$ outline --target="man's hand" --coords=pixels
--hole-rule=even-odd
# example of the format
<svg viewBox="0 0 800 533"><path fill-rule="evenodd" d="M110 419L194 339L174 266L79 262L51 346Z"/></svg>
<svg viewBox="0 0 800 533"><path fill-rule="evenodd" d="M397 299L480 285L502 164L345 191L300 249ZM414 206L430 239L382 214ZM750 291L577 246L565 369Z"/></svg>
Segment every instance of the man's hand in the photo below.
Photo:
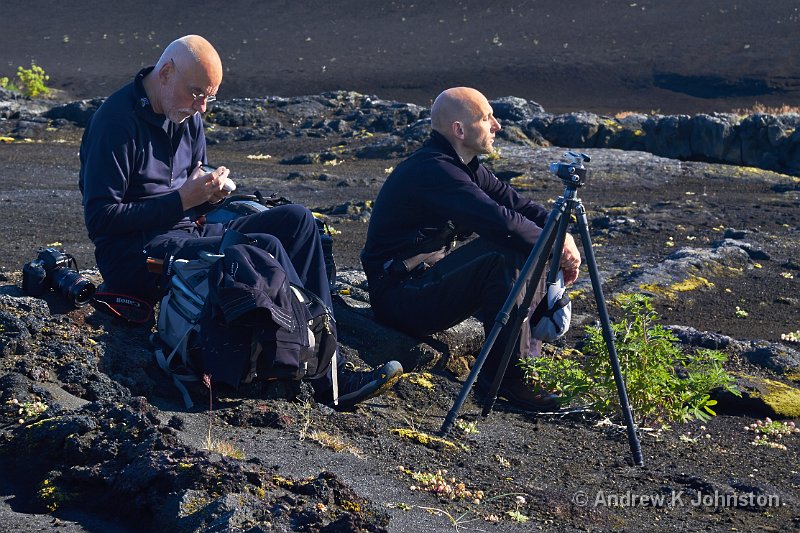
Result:
<svg viewBox="0 0 800 533"><path fill-rule="evenodd" d="M565 236L565 240L561 257L560 266L563 271L564 281L566 285L569 285L576 281L578 277L579 268L581 264L581 259L579 251L572 235L568 233Z"/></svg>
<svg viewBox="0 0 800 533"><path fill-rule="evenodd" d="M184 211L207 202L214 204L220 202L231 193L223 188L227 180L230 170L223 166L216 168L213 172L205 173L201 170L201 164L199 161L184 185L179 190L182 206Z"/></svg>

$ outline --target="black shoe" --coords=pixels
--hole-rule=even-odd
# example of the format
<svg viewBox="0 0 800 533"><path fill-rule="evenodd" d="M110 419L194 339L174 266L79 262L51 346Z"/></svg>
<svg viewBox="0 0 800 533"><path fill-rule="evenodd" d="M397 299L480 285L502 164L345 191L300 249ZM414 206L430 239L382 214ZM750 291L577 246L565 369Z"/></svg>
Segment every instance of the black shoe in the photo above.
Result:
<svg viewBox="0 0 800 533"><path fill-rule="evenodd" d="M516 407L529 411L536 412L551 411L559 409L560 405L560 396L552 392L546 390L539 386L527 384L520 378L511 378L507 377L503 379L496 396L505 400ZM483 375L479 374L476 385L480 393L485 396L489 393L492 379L487 378L483 379Z"/></svg>
<svg viewBox="0 0 800 533"><path fill-rule="evenodd" d="M328 404L332 407L344 410L350 409L358 403L383 393L402 375L403 369L400 363L396 361L390 361L375 370L356 370L350 362L346 364L343 372L339 373L339 392L338 405Z"/></svg>

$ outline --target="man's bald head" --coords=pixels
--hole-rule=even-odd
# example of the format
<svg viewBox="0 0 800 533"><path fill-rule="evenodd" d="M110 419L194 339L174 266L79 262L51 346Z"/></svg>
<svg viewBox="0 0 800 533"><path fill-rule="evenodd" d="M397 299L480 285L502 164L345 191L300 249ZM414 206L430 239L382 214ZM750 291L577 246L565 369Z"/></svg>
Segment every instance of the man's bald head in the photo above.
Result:
<svg viewBox="0 0 800 533"><path fill-rule="evenodd" d="M221 60L216 50L205 38L197 35L187 35L172 42L165 49L153 70L144 78L144 86L153 109L157 113L166 115L173 123L180 123L196 113L204 113L207 109L208 102L214 99L221 83L223 74Z"/></svg>
<svg viewBox="0 0 800 533"><path fill-rule="evenodd" d="M433 129L445 137L463 160L467 162L477 155L491 152L493 148L494 133L500 129L500 125L494 117L492 108L485 96L475 89L467 87L455 87L443 91L435 100L431 108L431 125Z"/></svg>
<svg viewBox="0 0 800 533"><path fill-rule="evenodd" d="M197 76L206 78L204 84L218 87L222 80L223 73L221 59L211 43L201 36L197 35L188 35L175 40L166 47L154 69L159 70L170 61L174 61L180 71L185 73L189 76Z"/></svg>
<svg viewBox="0 0 800 533"><path fill-rule="evenodd" d="M457 121L463 122L472 120L482 114L482 104L488 105L488 101L483 94L473 88L465 87L455 87L443 91L435 100L431 108L431 118L432 128L447 137L452 124Z"/></svg>

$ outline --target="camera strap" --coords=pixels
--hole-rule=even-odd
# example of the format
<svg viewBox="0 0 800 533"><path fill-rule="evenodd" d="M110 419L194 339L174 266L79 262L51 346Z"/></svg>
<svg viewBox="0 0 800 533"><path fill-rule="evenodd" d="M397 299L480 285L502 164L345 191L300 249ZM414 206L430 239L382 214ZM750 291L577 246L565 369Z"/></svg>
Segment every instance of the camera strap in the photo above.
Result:
<svg viewBox="0 0 800 533"><path fill-rule="evenodd" d="M153 306L149 302L133 296L107 292L96 292L91 302L94 308L107 314L115 318L121 319L128 323L139 324L145 324L152 321L154 314Z"/></svg>

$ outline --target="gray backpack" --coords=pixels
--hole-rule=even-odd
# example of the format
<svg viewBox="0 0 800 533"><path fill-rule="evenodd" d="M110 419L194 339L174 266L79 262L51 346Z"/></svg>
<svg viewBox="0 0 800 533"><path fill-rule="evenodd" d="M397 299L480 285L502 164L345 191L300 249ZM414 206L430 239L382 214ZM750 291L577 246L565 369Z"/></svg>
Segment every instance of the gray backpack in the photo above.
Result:
<svg viewBox="0 0 800 533"><path fill-rule="evenodd" d="M169 290L160 303L157 321L157 339L155 353L156 361L165 373L172 378L173 382L181 393L188 409L193 405L185 384L200 381L201 377L195 369L198 366L191 361L191 352L200 333L200 321L205 302L209 292L209 273L212 260L207 257L196 260L174 260L170 266L171 271L167 273L170 279Z"/></svg>
<svg viewBox="0 0 800 533"><path fill-rule="evenodd" d="M320 299L307 290L284 282L282 293L289 297L282 310L276 304L271 313L260 312L254 322L251 315L225 321L211 296L224 268L225 256L205 253L197 260L174 260L169 267L169 290L160 303L158 318L155 355L157 362L179 390L188 409L194 406L186 384L202 381L203 373L209 373L212 382L221 382L234 387L258 379L280 379L294 381L319 378L337 367L337 347L335 323L331 312ZM338 396L336 375L333 371L334 397Z"/></svg>

